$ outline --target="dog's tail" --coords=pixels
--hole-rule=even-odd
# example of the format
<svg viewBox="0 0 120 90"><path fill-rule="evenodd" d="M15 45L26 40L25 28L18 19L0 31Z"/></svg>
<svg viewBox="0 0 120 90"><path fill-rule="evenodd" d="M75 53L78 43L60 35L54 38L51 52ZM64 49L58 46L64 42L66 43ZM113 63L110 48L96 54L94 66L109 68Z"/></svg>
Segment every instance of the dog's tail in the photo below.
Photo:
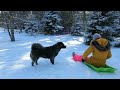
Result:
<svg viewBox="0 0 120 90"><path fill-rule="evenodd" d="M42 45L38 43L34 43L33 45L32 43L31 49L34 51L44 48L43 47Z"/></svg>

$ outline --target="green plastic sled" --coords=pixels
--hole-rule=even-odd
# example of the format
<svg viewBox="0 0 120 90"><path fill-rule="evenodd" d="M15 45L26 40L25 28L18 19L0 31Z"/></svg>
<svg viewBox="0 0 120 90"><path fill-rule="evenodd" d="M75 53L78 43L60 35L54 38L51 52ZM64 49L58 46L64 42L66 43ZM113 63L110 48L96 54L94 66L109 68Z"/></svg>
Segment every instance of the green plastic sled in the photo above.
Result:
<svg viewBox="0 0 120 90"><path fill-rule="evenodd" d="M86 62L83 63L86 65L97 72L106 72L113 73L118 69L116 69L112 67L107 65L104 67L100 67L98 68Z"/></svg>

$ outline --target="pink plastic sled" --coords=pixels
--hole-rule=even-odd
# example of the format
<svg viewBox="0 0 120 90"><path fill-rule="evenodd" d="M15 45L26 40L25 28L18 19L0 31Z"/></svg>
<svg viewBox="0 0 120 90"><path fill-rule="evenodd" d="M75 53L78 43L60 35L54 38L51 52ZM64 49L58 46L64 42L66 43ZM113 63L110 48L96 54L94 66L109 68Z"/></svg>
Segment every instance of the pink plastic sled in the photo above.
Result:
<svg viewBox="0 0 120 90"><path fill-rule="evenodd" d="M76 61L77 61L81 62L82 60L82 55L74 54L73 56L73 60ZM87 58L88 60L88 57Z"/></svg>

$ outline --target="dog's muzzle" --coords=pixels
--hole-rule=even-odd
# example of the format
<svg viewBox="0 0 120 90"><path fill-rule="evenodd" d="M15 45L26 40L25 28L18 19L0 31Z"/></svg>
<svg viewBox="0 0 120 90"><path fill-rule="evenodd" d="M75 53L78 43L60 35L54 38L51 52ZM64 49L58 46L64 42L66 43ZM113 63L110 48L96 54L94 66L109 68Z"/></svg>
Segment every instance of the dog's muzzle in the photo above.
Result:
<svg viewBox="0 0 120 90"><path fill-rule="evenodd" d="M66 48L66 46L62 47L65 48Z"/></svg>

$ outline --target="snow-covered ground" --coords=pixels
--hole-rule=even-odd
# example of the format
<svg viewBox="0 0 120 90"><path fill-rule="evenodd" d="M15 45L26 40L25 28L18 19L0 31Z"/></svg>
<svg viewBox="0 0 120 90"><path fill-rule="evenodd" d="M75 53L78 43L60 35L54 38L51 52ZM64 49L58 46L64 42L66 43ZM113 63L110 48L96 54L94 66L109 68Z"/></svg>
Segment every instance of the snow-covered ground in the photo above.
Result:
<svg viewBox="0 0 120 90"><path fill-rule="evenodd" d="M7 32L4 32L4 29L0 28L0 78L3 79L120 79L120 48L112 48L112 58L107 61L107 64L118 69L117 70L115 73L99 73L92 70L81 62L74 62L72 59L72 55L71 55L73 51L79 54L81 54L89 47L85 45L83 43L83 38L81 37L72 36L68 35L48 36L42 35L34 36L30 36L26 34L22 33L21 34L17 33L15 33L16 42L12 42L11 43ZM31 49L31 44L35 42L40 43L44 46L49 46L54 44L60 41L62 41L67 47L66 49L62 49L59 53L57 57L55 59L55 65L52 65L49 60L49 59L40 58L38 61L38 64L40 65L31 66L31 60L29 56Z"/></svg>

